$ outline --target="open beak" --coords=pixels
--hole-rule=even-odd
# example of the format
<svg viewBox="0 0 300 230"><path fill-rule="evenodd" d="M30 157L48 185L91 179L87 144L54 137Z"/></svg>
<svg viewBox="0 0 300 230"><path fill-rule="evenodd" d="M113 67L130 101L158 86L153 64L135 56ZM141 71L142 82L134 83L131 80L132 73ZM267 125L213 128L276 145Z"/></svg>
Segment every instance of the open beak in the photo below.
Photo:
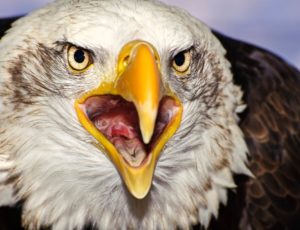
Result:
<svg viewBox="0 0 300 230"><path fill-rule="evenodd" d="M175 95L163 87L160 70L160 59L158 53L152 45L144 41L137 40L129 43L124 46L119 54L117 70L117 76L115 81L102 83L98 88L86 93L75 102L75 107L79 120L83 126L99 143L100 148L103 148L120 173L128 189L134 197L141 199L145 197L150 189L155 168L158 159L164 145L173 135L179 126L181 120L182 110L182 105Z"/></svg>

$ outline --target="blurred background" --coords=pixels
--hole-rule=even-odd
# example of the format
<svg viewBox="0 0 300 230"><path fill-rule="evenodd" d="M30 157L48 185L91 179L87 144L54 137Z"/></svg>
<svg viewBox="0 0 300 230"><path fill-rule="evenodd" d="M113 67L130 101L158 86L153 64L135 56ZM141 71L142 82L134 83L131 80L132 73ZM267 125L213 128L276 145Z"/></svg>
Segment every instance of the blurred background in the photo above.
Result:
<svg viewBox="0 0 300 230"><path fill-rule="evenodd" d="M272 51L300 69L300 0L210 0L161 0L171 5L175 5L185 9L211 27L225 34L238 39L247 41ZM0 17L7 17L17 15L23 15L52 1L53 0L0 0Z"/></svg>

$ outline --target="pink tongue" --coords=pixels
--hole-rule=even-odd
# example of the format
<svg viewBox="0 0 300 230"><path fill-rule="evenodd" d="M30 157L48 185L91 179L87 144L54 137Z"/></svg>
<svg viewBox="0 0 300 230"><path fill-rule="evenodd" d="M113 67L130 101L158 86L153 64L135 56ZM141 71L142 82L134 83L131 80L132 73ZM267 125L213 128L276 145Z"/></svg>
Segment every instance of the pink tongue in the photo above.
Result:
<svg viewBox="0 0 300 230"><path fill-rule="evenodd" d="M138 132L137 134L138 126L138 122L137 124L138 119L136 114L135 111L130 111L130 110L126 112L125 116L123 108L116 108L104 114L100 115L95 118L94 122L96 126L106 137L110 139L114 137L123 137L127 139L131 139L137 137L138 137Z"/></svg>
<svg viewBox="0 0 300 230"><path fill-rule="evenodd" d="M138 120L136 111L132 110L126 110L126 114L124 116L124 108L120 107L112 110L104 114L99 115L94 119L94 123L98 130L106 136L114 145L117 149L130 165L134 167L138 167L144 159L146 157L146 153L144 149L144 145L141 141L139 137Z"/></svg>

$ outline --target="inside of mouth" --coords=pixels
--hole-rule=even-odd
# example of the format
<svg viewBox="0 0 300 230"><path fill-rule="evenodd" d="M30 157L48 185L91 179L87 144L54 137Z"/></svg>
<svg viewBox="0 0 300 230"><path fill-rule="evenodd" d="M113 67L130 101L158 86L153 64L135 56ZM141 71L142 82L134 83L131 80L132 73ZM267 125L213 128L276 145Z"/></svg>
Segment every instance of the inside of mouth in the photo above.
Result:
<svg viewBox="0 0 300 230"><path fill-rule="evenodd" d="M176 113L177 109L176 103L174 99L168 96L163 97L160 103L153 135L150 142L146 145L143 141L139 125L139 120L137 111L133 103L126 101L122 97L113 95L103 95L99 96L92 96L87 99L84 104L85 112L87 116L97 129L112 143L128 164L132 167L137 167L141 166L151 152L159 138Z"/></svg>

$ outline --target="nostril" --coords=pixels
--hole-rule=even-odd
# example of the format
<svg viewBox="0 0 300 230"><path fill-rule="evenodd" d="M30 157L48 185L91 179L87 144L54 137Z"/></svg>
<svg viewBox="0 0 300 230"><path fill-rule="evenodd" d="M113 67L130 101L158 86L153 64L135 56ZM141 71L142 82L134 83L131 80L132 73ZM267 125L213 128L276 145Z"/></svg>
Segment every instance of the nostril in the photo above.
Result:
<svg viewBox="0 0 300 230"><path fill-rule="evenodd" d="M160 61L158 57L157 56L156 54L155 56L155 60L156 64L159 64Z"/></svg>
<svg viewBox="0 0 300 230"><path fill-rule="evenodd" d="M129 60L130 56L128 54L123 60L123 66L125 67L129 64Z"/></svg>

